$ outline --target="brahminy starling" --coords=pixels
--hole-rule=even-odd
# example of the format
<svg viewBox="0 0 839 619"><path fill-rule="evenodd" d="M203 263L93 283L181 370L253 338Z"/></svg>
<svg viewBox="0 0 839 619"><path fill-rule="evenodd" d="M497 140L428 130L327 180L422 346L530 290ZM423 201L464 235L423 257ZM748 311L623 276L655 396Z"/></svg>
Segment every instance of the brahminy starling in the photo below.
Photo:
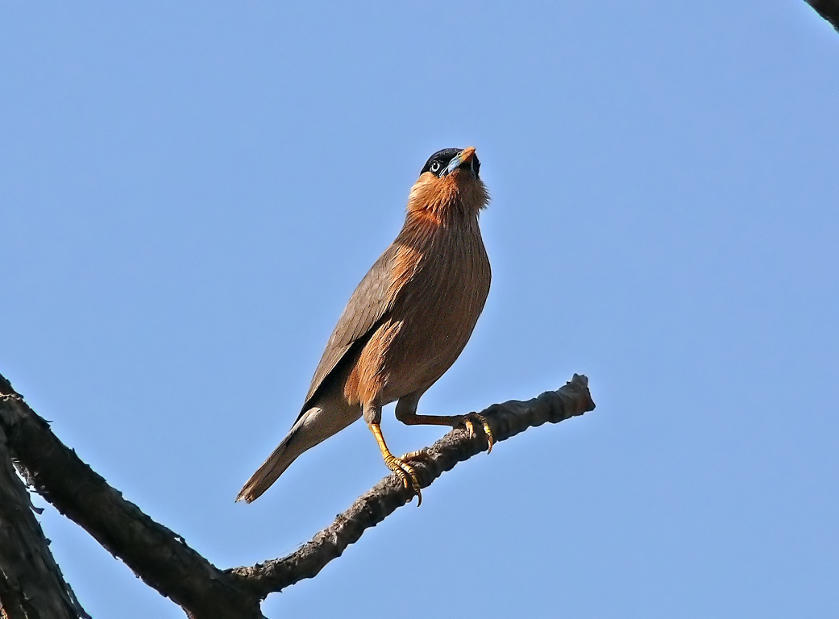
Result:
<svg viewBox="0 0 839 619"><path fill-rule="evenodd" d="M429 457L423 449L396 458L388 448L380 428L382 407L396 400L395 417L408 425L425 424L464 427L475 437L475 423L482 427L490 451L494 440L486 419L475 413L453 416L416 414L420 398L452 365L464 348L483 309L490 288L491 271L478 224L479 212L488 205L489 196L479 174L480 164L474 148L439 150L428 159L409 195L405 222L395 241L381 255L355 289L332 334L316 370L300 413L287 436L243 487L236 499L251 502L263 494L299 455L363 417L375 437L387 467L423 501L413 462Z"/></svg>

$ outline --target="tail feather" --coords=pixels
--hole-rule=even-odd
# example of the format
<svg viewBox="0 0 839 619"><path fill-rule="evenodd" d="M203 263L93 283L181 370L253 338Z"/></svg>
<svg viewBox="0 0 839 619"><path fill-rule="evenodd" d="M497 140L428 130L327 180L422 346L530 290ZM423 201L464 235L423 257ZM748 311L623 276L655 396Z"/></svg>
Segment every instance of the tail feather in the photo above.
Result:
<svg viewBox="0 0 839 619"><path fill-rule="evenodd" d="M243 500L250 504L264 493L280 476L297 457L301 452L288 449L290 441L295 436L293 431L279 445L246 483L237 496L236 501Z"/></svg>
<svg viewBox="0 0 839 619"><path fill-rule="evenodd" d="M327 391L319 400L300 416L289 433L269 457L251 477L239 493L236 500L243 500L250 504L264 493L280 476L298 456L349 425L361 417L361 406L351 405L346 402L341 391Z"/></svg>

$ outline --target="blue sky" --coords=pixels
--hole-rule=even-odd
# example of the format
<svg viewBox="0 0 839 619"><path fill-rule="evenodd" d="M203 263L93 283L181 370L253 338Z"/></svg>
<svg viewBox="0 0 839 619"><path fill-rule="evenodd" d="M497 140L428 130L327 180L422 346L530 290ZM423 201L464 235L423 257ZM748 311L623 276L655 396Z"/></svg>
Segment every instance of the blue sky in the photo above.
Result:
<svg viewBox="0 0 839 619"><path fill-rule="evenodd" d="M400 509L316 577L267 600L267 616L367 616L373 604L399 617L747 617L831 616L839 612L839 415L839 173L839 36L803 2L686 3L378 3L361 8L329 3L188 3L3 5L0 9L0 260L4 293L0 369L70 447L131 499L222 568L285 555L307 540L387 472L371 435L358 423L302 457L261 500L249 506L232 503L237 490L292 425L329 333L355 285L400 228L408 191L430 153L448 146L476 145L492 202L480 221L495 275L488 305L463 356L421 401L421 413L456 414L559 387L575 372L588 374L598 409L580 419L529 431L445 475L424 493L423 507ZM94 617L182 617L181 611L138 580L82 531L48 507L41 520L66 577ZM395 453L432 443L442 429L400 426L389 407L382 427Z"/></svg>

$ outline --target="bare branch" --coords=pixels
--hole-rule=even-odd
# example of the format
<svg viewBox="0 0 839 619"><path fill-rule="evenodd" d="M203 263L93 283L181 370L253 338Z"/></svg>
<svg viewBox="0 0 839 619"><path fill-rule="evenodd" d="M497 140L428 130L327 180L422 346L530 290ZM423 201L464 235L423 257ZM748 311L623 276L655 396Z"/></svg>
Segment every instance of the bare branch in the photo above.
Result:
<svg viewBox="0 0 839 619"><path fill-rule="evenodd" d="M183 538L151 519L82 461L53 434L45 420L40 417L17 395L0 395L0 428L5 430L12 453L36 490L62 513L81 526L111 553L121 559L150 586L177 603L194 618L262 618L258 599L239 587L226 575L186 544Z"/></svg>
<svg viewBox="0 0 839 619"><path fill-rule="evenodd" d="M376 525L398 508L411 501L413 493L405 488L395 475L389 475L353 503L351 507L300 549L286 557L247 567L236 568L227 571L261 598L306 578L313 578L328 563L341 555L347 546L358 541L365 530ZM512 401L491 406L480 413L487 419L496 441L503 441L531 427L535 427L547 422L556 423L593 410L595 406L588 389L586 377L575 374L571 381L557 391L546 392L528 402ZM417 463L416 467L421 487L427 487L443 473L451 469L459 462L467 459L486 449L486 443L482 436L470 438L468 432L459 429L451 431L428 450L430 460L427 464Z"/></svg>
<svg viewBox="0 0 839 619"><path fill-rule="evenodd" d="M0 615L9 619L36 617L53 617L57 619L90 618L79 604L48 549L49 543L33 513L33 507L24 485L15 473L8 447L5 433L0 426L0 524Z"/></svg>
<svg viewBox="0 0 839 619"><path fill-rule="evenodd" d="M823 18L827 21L839 32L839 0L806 0L809 5Z"/></svg>
<svg viewBox="0 0 839 619"><path fill-rule="evenodd" d="M313 577L331 560L341 555L348 545L356 542L367 528L374 526L398 508L411 500L412 495L393 474L385 478L360 498L330 526L316 535L313 540L289 556L253 566L221 571L187 545L180 536L154 521L112 487L56 438L48 426L0 376L0 429L8 439L9 449L23 471L38 492L58 509L85 529L110 552L121 559L145 582L180 605L190 618L261 618L260 601L268 595L303 579ZM487 420L497 441L503 441L526 429L548 422L555 423L594 409L585 376L574 375L573 379L558 391L547 392L528 402L512 401L491 406L481 413ZM453 430L428 450L429 460L416 466L420 485L427 487L444 472L485 449L487 444L482 436L471 438L464 430Z"/></svg>

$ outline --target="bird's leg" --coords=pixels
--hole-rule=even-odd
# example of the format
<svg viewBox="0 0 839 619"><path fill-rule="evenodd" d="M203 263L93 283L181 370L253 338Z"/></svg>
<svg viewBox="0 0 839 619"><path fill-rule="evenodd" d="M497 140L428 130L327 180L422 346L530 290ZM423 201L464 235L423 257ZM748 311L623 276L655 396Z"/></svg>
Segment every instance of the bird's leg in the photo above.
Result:
<svg viewBox="0 0 839 619"><path fill-rule="evenodd" d="M377 442L382 454L386 466L401 479L405 487L412 489L418 498L418 506L421 505L422 499L421 489L414 468L405 461L405 457L397 458L392 454L387 446L381 431L379 423L367 423L372 432Z"/></svg>
<svg viewBox="0 0 839 619"><path fill-rule="evenodd" d="M476 436L475 427L476 423L480 424L486 437L488 445L488 453L490 453L495 441L490 427L485 417L477 413L472 412L465 415L450 416L422 415L416 414L419 397L411 395L398 399L395 414L398 419L408 425L440 425L454 427L464 426L468 431L471 439ZM421 455L422 451L405 455L415 458Z"/></svg>

